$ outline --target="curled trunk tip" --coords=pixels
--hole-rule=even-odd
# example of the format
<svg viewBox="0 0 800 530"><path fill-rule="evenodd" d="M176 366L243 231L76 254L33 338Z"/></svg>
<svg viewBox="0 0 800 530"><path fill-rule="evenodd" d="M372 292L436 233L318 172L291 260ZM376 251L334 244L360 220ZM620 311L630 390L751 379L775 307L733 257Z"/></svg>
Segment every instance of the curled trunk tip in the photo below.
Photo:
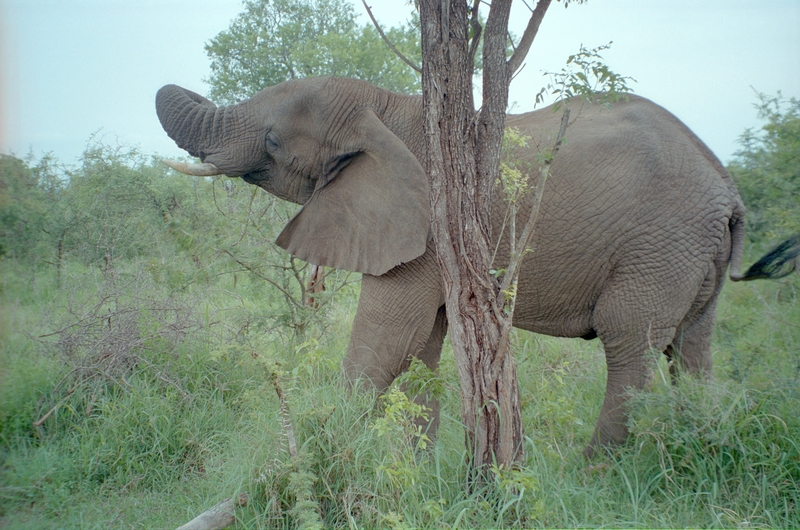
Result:
<svg viewBox="0 0 800 530"><path fill-rule="evenodd" d="M218 135L215 123L219 109L210 101L196 93L175 85L166 85L160 89L156 95L156 110L158 118L169 137L173 139L179 147L185 150L194 157L201 157L201 151L208 145L218 139L214 134Z"/></svg>

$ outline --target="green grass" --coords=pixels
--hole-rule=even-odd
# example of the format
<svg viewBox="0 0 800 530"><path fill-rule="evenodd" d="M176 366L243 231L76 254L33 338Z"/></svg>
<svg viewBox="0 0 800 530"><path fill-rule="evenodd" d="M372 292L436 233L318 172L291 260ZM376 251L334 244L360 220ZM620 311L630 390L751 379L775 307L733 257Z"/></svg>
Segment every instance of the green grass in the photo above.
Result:
<svg viewBox="0 0 800 530"><path fill-rule="evenodd" d="M494 484L469 493L456 370L448 347L435 383L442 391L442 422L437 443L426 443L408 417L414 407L397 394L389 400L343 387L338 368L346 346L358 288L349 288L337 297L333 307L298 338L273 325L282 299L241 279L235 287L226 277L190 284L164 279L165 267L128 266L111 281L95 270L72 266L61 289L48 274L15 268L12 262L1 262L3 276L0 366L0 526L10 528L166 528L179 526L223 499L248 491L251 501L237 512L237 528L331 528L674 527L799 527L800 492L800 279L796 275L780 281L727 285L722 296L714 342L715 380L707 385L687 379L671 387L662 359L651 392L635 395L630 442L603 459L587 463L580 454L590 437L604 391L604 361L599 341L565 340L517 332L513 340L522 393L527 460L524 467L499 473ZM279 373L299 451L292 458L271 373ZM55 410L38 428L31 425L50 410Z"/></svg>

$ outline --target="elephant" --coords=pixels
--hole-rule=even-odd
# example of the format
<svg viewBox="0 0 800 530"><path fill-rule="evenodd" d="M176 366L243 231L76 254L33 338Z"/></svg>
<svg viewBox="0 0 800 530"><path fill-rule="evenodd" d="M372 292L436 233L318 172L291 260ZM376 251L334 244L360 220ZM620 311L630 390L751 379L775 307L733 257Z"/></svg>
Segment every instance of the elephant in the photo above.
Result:
<svg viewBox="0 0 800 530"><path fill-rule="evenodd" d="M606 394L586 455L626 440L629 389L643 389L653 369L651 350L667 354L672 369L707 377L712 367L710 343L718 297L728 270L732 281L779 276L777 272L739 273L743 257L745 209L730 175L709 148L671 113L647 99L634 95L612 105L572 103L581 106L551 167L532 244L536 253L522 261L513 326L540 334L602 340L607 367ZM159 89L156 98L157 115L168 136L201 163L167 162L188 175L238 177L278 197L303 206L276 239L280 247L311 264L361 272L363 283L343 368L347 381L362 380L381 392L416 358L436 370L447 330L441 273L431 235L429 181L420 161L424 155L422 97L394 93L354 79L320 77L291 80L262 90L247 101L220 108L196 93L172 84ZM506 124L529 136L529 147L516 149L514 156L524 163L536 164L536 155L551 144L562 119L551 107L507 117ZM498 247L495 263L509 262L508 230L502 229L507 206L496 192L491 216ZM797 256L798 240L788 252L778 253L782 263ZM525 199L517 214L527 219L531 199Z"/></svg>

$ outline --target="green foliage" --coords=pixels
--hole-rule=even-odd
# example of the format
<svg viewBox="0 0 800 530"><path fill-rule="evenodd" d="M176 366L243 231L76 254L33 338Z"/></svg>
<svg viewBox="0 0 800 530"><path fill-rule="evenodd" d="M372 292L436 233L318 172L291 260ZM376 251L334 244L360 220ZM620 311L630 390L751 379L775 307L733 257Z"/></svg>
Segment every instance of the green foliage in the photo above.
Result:
<svg viewBox="0 0 800 530"><path fill-rule="evenodd" d="M334 294L349 287L355 275L345 271L327 270L325 279L326 291L314 295L315 304L310 304L307 288L307 264L294 258L273 243L282 229L296 212L297 206L278 199L239 180L219 178L209 182L205 181L198 184L197 196L203 200L194 211L180 211L173 216L170 225L170 232L196 265L196 272L184 281L208 282L218 274L230 279L232 287L249 287L253 295L262 294L269 303L270 318L266 319L251 306L240 307L243 334L249 336L267 331L284 335L287 340L306 339L305 335L312 323L321 319L331 307ZM279 293L272 297L269 292Z"/></svg>
<svg viewBox="0 0 800 530"><path fill-rule="evenodd" d="M379 398L384 406L383 415L374 421L372 427L393 448L389 452L389 460L376 468L379 476L386 474L395 488L413 488L419 480L419 468L416 463L415 451L426 449L431 440L423 431L423 426L417 422L419 418L426 423L429 418L427 408L411 400L397 386L393 386L387 393Z"/></svg>
<svg viewBox="0 0 800 530"><path fill-rule="evenodd" d="M318 76L334 76L360 78L387 89L405 93L419 92L419 79L416 72L399 59L385 43L371 25L357 26L352 5L341 0L248 0L243 3L245 9L229 26L206 45L206 52L211 60L210 97L216 101L231 103L247 98L265 88L290 79ZM410 24L385 31L388 39L407 57L419 63L420 54L418 30Z"/></svg>
<svg viewBox="0 0 800 530"><path fill-rule="evenodd" d="M608 104L618 101L631 91L628 85L629 81L635 81L632 77L620 75L609 68L600 53L609 49L612 43L608 43L590 50L581 45L579 52L568 57L566 67L562 68L561 72L547 72L552 81L536 95L536 104L543 102L546 94L550 94L556 97L557 102L556 109L562 103L574 97L579 97L583 100Z"/></svg>
<svg viewBox="0 0 800 530"><path fill-rule="evenodd" d="M413 358L411 361L407 370L398 376L395 382L404 392L413 398L424 396L438 399L443 396L447 390L445 382L437 371L433 371L417 358Z"/></svg>
<svg viewBox="0 0 800 530"><path fill-rule="evenodd" d="M6 256L17 259L31 259L36 253L38 244L48 237L45 231L48 211L60 192L62 185L53 168L54 160L50 155L45 156L38 164L31 166L29 161L24 161L9 155L0 154L0 257Z"/></svg>
<svg viewBox="0 0 800 530"><path fill-rule="evenodd" d="M713 341L720 346L722 362L720 369L728 379L755 389L766 392L773 388L796 387L800 381L800 335L798 335L800 318L800 304L798 300L799 275L795 274L781 280L772 282L732 283L726 287L725 295L719 302L719 316Z"/></svg>
<svg viewBox="0 0 800 530"><path fill-rule="evenodd" d="M787 99L779 93L773 97L759 93L757 107L760 119L767 121L758 131L747 129L740 138L741 148L728 168L735 181L747 209L746 219L749 240L770 245L800 230L800 141L800 100L793 98Z"/></svg>
<svg viewBox="0 0 800 530"><path fill-rule="evenodd" d="M630 429L637 449L627 453L616 472L622 475L635 474L647 478L646 489L653 500L690 505L701 514L711 526L757 526L772 527L786 525L786 510L800 499L800 448L796 436L798 425L796 416L787 409L788 403L798 404L797 396L789 397L773 390L767 394L744 389L734 384L704 384L686 377L675 390L636 395L632 406L637 412ZM690 500L676 498L674 491L692 491L694 498ZM758 509L743 511L740 507L757 505Z"/></svg>
<svg viewBox="0 0 800 530"><path fill-rule="evenodd" d="M39 515L57 521L81 495L104 495L109 492L138 491L203 473L211 457L224 446L239 413L233 405L251 378L247 355L224 363L212 356L198 315L187 315L195 305L191 299L176 300L140 275L129 282L104 280L91 268L79 279L71 273L72 288L16 307L10 339L4 339L0 363L4 384L0 386L0 454L3 479L0 515L17 502L36 507ZM34 287L40 296L56 281L54 277L39 280ZM7 308L7 297L14 291L4 290L3 306ZM4 273L13 272L6 262Z"/></svg>
<svg viewBox="0 0 800 530"><path fill-rule="evenodd" d="M521 148L527 148L530 137L513 128L507 128L504 133L500 166L500 177L498 181L502 188L504 195L504 200L508 203L518 203L531 189L531 173L533 169L532 164L524 162L513 156L515 150Z"/></svg>
<svg viewBox="0 0 800 530"><path fill-rule="evenodd" d="M292 371L293 377L303 377L307 378L322 377L335 373L337 366L337 359L324 350L317 339L312 338L304 342L297 347L297 351L299 358L297 365Z"/></svg>
<svg viewBox="0 0 800 530"><path fill-rule="evenodd" d="M85 151L78 167L62 167L49 155L35 164L4 156L0 162L0 174L3 180L0 210L2 231L0 242L6 253L14 257L29 260L34 266L55 265L60 279L63 265L70 259L109 270L116 258L158 254L152 242L162 240L166 220L182 201L181 191L187 189L177 184L177 179L167 179L163 165L133 149L112 147L96 140Z"/></svg>
<svg viewBox="0 0 800 530"><path fill-rule="evenodd" d="M492 474L495 480L497 489L496 493L501 503L497 515L499 520L504 521L514 516L513 526L525 523L523 522L537 519L546 513L546 507L541 498L540 492L541 484L530 467L517 467L509 468L493 465Z"/></svg>
<svg viewBox="0 0 800 530"><path fill-rule="evenodd" d="M730 286L720 304L721 330L715 339L718 384L708 387L685 380L674 390L665 378L657 377L653 394L638 395L632 426L635 438L609 458L587 464L580 453L591 434L603 393L603 359L598 341L564 340L515 331L512 344L518 364L528 460L521 468L495 469L495 481L476 493L467 489L458 386L454 360L447 353L435 378L417 361L406 378L380 401L369 393L344 388L338 370L350 331L346 325L292 348L267 331L242 337L236 304L255 304L267 316L269 290L250 295L251 286L241 279L234 290L226 276L212 276L175 294L167 285L140 278L126 287L119 281L142 263L119 258L116 282L119 304L137 307L138 328L126 328L144 341L127 356L138 361L98 375L69 395L55 387L81 358L117 343L100 340L94 351L87 340L69 358L56 346L79 333L78 325L57 336L37 338L69 324L72 312L103 323L103 313L91 310L114 287L98 269L69 267L62 290L52 290L56 278L41 276L33 286L12 281L2 293L8 332L0 356L4 383L0 388L3 433L0 437L0 521L12 528L108 527L123 524L174 528L225 498L248 490L252 502L236 512L241 528L350 527L443 527L476 528L610 526L678 527L797 526L798 479L797 356L800 329L785 324L796 320L798 279ZM410 397L415 392L435 389L442 400L442 423L435 445L421 438L414 416L422 411ZM261 365L276 362L288 404L299 456L290 457L278 398ZM170 335L175 319L154 317L154 308L168 301L188 309L186 332ZM28 273L8 259L2 264L5 278ZM53 404L64 402L38 430L31 427ZM241 299L228 307L220 304L234 295ZM748 351L750 340L761 342L761 349ZM745 372L744 380L730 379L729 374ZM353 312L355 300L350 298L345 312ZM33 288L32 297L16 296Z"/></svg>

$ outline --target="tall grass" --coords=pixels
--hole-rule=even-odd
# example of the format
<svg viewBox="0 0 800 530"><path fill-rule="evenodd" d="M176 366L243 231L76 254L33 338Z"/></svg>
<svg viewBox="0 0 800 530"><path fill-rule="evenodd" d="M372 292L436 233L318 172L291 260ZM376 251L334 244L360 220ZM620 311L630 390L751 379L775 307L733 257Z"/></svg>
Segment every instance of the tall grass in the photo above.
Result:
<svg viewBox="0 0 800 530"><path fill-rule="evenodd" d="M591 435L604 391L604 359L598 341L556 339L519 332L514 339L522 394L527 461L520 469L497 469L496 482L477 492L468 488L456 369L447 347L440 371L434 375L418 367L406 379L404 389L423 384L441 394L442 421L436 441L428 439L413 417L424 412L397 387L383 398L343 386L338 368L346 348L357 289L340 292L332 308L300 336L280 330L268 319L279 296L221 276L197 282L164 281L165 266L120 265L113 279L93 268L72 266L64 274L66 288L56 289L55 277L18 268L10 261L0 262L3 276L0 368L0 525L12 528L168 528L180 525L223 499L247 491L252 501L237 511L237 528L478 528L607 526L646 527L800 527L800 391L800 308L797 276L777 282L725 286L715 340L715 381L706 385L687 378L672 387L667 376L657 376L651 392L635 395L630 442L604 458L586 463L580 454ZM273 379L278 373L298 450L292 455Z"/></svg>

